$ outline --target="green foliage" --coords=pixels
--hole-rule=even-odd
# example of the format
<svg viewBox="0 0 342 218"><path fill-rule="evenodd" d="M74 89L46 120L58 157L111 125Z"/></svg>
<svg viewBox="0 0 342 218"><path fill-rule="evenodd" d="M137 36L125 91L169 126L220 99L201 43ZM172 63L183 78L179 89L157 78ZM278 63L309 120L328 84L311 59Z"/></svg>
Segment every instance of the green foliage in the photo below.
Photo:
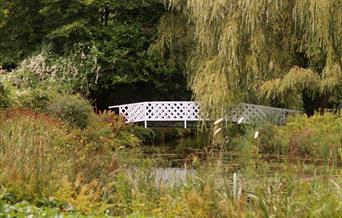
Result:
<svg viewBox="0 0 342 218"><path fill-rule="evenodd" d="M60 217L60 216L68 218L78 218L89 217L89 215L83 215L82 213L76 212L71 211L73 210L65 211L64 211L57 207L38 207L26 201L23 201L18 203L12 204L7 203L9 202L0 202L0 216L7 217L44 217L48 218L51 217ZM93 217L102 217L111 217L106 215L102 214L99 216L90 216Z"/></svg>
<svg viewBox="0 0 342 218"><path fill-rule="evenodd" d="M320 174L309 176L305 175L306 171L294 164L290 167L279 165L275 175L273 167L264 161L263 168L256 169L252 167L243 168L237 175L237 180L233 182L233 172L222 170L224 166L217 163L199 169L193 176L189 175L185 183L178 185L155 184L149 180L156 177L155 172L142 167L132 175L119 173L108 187L112 192L107 192L108 196L112 203L107 209L111 215L129 217L261 217L268 217L272 216L279 217L339 217L341 213L340 199L341 195L341 178L336 175L331 179L335 171L326 170ZM44 207L38 208L26 202L22 202L12 205L0 203L0 213L6 209L12 214L19 215L39 214L43 213L63 215L67 217L83 217L84 215L71 211L62 213L59 209ZM235 196L233 189L234 185L238 189ZM107 217L103 213L100 217Z"/></svg>
<svg viewBox="0 0 342 218"><path fill-rule="evenodd" d="M323 116L317 114L309 118L305 116L299 116L291 118L288 122L286 126L280 128L278 135L275 137L283 137L283 144L287 145L289 155L300 156L315 159L315 158L322 159L326 162L337 164L341 162L342 140L342 116L337 114L327 113Z"/></svg>
<svg viewBox="0 0 342 218"><path fill-rule="evenodd" d="M6 86L0 81L0 109L2 108L6 108L10 106L11 104L10 93Z"/></svg>
<svg viewBox="0 0 342 218"><path fill-rule="evenodd" d="M0 43L0 50L2 51L0 55L0 66L6 67L10 68L16 66L15 65L29 54L36 49L38 43L40 43L45 31L44 28L41 28L41 23L43 19L38 10L42 7L41 1L37 2L24 2L20 0L9 1L7 0L0 0L0 18L2 18L0 22L0 34L3 40ZM20 27L16 24L21 23Z"/></svg>
<svg viewBox="0 0 342 218"><path fill-rule="evenodd" d="M129 174L123 172L118 175L112 185L114 192L111 197L114 203L109 209L115 216L142 217L267 217L271 216L284 217L291 215L291 217L321 216L338 217L341 212L340 202L341 192L340 188L341 180L339 176L329 180L335 171L326 170L319 175L305 176L305 169L293 165L289 167L285 165L277 165L277 171L268 162L262 162L262 167L256 168L252 166L242 167L237 175L237 181L233 182L233 170L227 165L223 165L218 162L209 164L198 169L187 177L180 185L160 182L154 183L158 176L155 170L148 164Z"/></svg>
<svg viewBox="0 0 342 218"><path fill-rule="evenodd" d="M155 132L149 128L145 128L140 126L133 126L131 130L134 135L141 140L141 142L145 145L149 145L154 143L155 139Z"/></svg>
<svg viewBox="0 0 342 218"><path fill-rule="evenodd" d="M47 107L47 113L72 125L76 127L83 128L87 127L89 122L89 118L92 113L92 107L88 101L82 98L78 95L56 95L51 101Z"/></svg>
<svg viewBox="0 0 342 218"><path fill-rule="evenodd" d="M167 14L166 20L176 20L183 16L187 22L177 21L176 25L172 22L161 22L159 39L157 44L164 57L165 50L175 56L183 55L173 51L182 48L184 44L193 45L186 52L187 56L184 60L190 75L190 84L197 100L201 103L203 109L217 117L222 116L230 106L242 101L264 103L295 107L299 107L302 101L301 97L310 96L314 101L315 107L326 107L318 100L322 97L331 96L341 96L342 77L341 62L342 43L341 39L342 19L339 15L342 11L342 0L312 0L270 1L266 0L254 1L229 1L215 0L210 2L191 0L165 0L164 2L171 12ZM171 33L186 29L191 34L182 34L184 39L190 39L186 42L178 39L176 35ZM177 27L174 31L171 27Z"/></svg>
<svg viewBox="0 0 342 218"><path fill-rule="evenodd" d="M94 98L101 109L107 108L111 104L118 104L129 101L136 101L149 98L159 100L168 99L189 99L190 95L186 88L186 79L179 68L166 65L148 53L149 46L154 39L156 25L160 17L164 12L164 8L160 0L134 0L126 1L116 0L112 1L104 0L84 1L68 0L64 1L40 0L34 4L17 0L13 1L3 0L1 3L0 18L4 18L0 26L0 35L4 36L0 44L0 65L8 69L12 69L19 65L21 70L33 73L35 81L45 80L46 86L80 93L85 96ZM183 82L175 84L175 80ZM23 25L17 26L18 22ZM146 92L141 92L142 88ZM22 74L18 72L14 74Z"/></svg>
<svg viewBox="0 0 342 218"><path fill-rule="evenodd" d="M80 45L74 46L70 54L63 56L57 56L48 50L44 50L37 54L25 59L20 63L19 67L8 76L7 80L9 80L19 88L34 88L39 87L47 89L52 89L70 93L77 92L87 97L91 88L94 88L97 82L100 67L98 65L98 52L96 47L92 47L86 50L83 45L79 44Z"/></svg>
<svg viewBox="0 0 342 218"><path fill-rule="evenodd" d="M47 110L47 107L50 102L50 98L49 94L47 90L35 89L29 89L22 92L17 92L16 102L15 106L24 109L31 109L36 111L43 112Z"/></svg>
<svg viewBox="0 0 342 218"><path fill-rule="evenodd" d="M8 189L8 191L15 194L16 198L31 200L36 197L39 197L56 189L61 174L70 174L70 166L67 160L65 151L62 143L66 136L64 128L56 121L46 116L33 113L28 111L11 110L0 114L0 127L1 131L0 138L0 166L2 170L0 174L0 183Z"/></svg>
<svg viewBox="0 0 342 218"><path fill-rule="evenodd" d="M298 115L290 118L285 126L276 126L270 123L263 124L253 128L247 128L245 134L242 135L233 140L232 142L238 145L235 149L244 151L243 153L258 157L258 154L263 155L267 155L281 158L286 155L289 158L299 158L308 159L314 161L324 161L325 163L336 164L340 164L342 159L341 155L342 147L342 117L338 114L327 113L323 115L316 114L309 118L305 115ZM258 132L258 137L254 138L255 132Z"/></svg>
<svg viewBox="0 0 342 218"><path fill-rule="evenodd" d="M0 114L0 187L6 187L0 189L0 214L7 212L16 216L64 215L68 217L96 216L155 217L267 217L271 216L282 217L308 217L315 216L338 217L342 211L341 203L341 178L333 165L328 167L304 164L270 163L262 160L256 153L270 153L274 154L291 151L292 142L303 144L307 148L297 153L288 153L301 156L310 155L314 158L320 158L326 156L324 146L328 145L331 156L327 156L327 161L334 161L336 149L341 148L341 115L328 114L309 118L302 116L290 118L287 126L276 127L269 123L259 128L259 136L255 138L255 129L246 129L247 135L242 136L250 146L241 152L253 154L251 155L240 154L244 159L233 159L233 164L225 164L222 158L217 161L213 159L195 168L159 169L157 157L149 158L138 150L134 149L126 150L122 145L129 144L132 148L138 141L121 118L108 111L91 117L90 122L85 129L74 129L46 115L20 110L7 110ZM239 135L242 131L231 131L231 137ZM280 142L280 151L273 146L275 142ZM233 180L235 171L237 179ZM172 170L179 172L173 175Z"/></svg>
<svg viewBox="0 0 342 218"><path fill-rule="evenodd" d="M98 115L94 114L88 127L82 130L68 127L61 122L46 115L26 110L13 109L0 112L0 165L1 169L0 176L0 187L6 187L5 196L0 195L0 206L3 199L13 203L25 200L41 205L64 208L72 211L76 210L85 214L104 213L106 202L102 202L104 185L112 181L119 166L116 150L123 149L127 145L134 147L139 145L139 140L130 133L122 119L107 111ZM101 213L100 207L104 207Z"/></svg>

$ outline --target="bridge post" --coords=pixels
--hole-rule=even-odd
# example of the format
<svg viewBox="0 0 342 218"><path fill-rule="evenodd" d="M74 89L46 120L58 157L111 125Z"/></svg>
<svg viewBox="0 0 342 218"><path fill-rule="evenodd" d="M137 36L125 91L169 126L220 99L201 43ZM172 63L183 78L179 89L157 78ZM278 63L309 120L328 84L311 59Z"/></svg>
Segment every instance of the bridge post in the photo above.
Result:
<svg viewBox="0 0 342 218"><path fill-rule="evenodd" d="M186 104L184 105L183 106L184 123L184 128L186 129L187 128L187 124L188 114L189 106L190 105Z"/></svg>
<svg viewBox="0 0 342 218"><path fill-rule="evenodd" d="M148 127L147 120L147 103L144 103L144 127L147 128Z"/></svg>

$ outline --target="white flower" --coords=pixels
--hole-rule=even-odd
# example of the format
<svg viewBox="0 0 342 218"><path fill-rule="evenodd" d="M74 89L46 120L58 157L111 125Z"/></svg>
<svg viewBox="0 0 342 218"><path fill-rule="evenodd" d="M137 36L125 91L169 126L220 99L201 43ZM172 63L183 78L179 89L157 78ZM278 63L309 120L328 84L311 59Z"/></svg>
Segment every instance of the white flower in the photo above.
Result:
<svg viewBox="0 0 342 218"><path fill-rule="evenodd" d="M244 119L244 117L242 117L238 120L238 124L241 124Z"/></svg>
<svg viewBox="0 0 342 218"><path fill-rule="evenodd" d="M254 139L258 138L259 132L260 131L256 131L254 135Z"/></svg>
<svg viewBox="0 0 342 218"><path fill-rule="evenodd" d="M213 136L215 137L222 129L223 128L220 128L215 131Z"/></svg>
<svg viewBox="0 0 342 218"><path fill-rule="evenodd" d="M217 120L214 122L214 125L216 125L220 123L225 119L223 118L221 118Z"/></svg>

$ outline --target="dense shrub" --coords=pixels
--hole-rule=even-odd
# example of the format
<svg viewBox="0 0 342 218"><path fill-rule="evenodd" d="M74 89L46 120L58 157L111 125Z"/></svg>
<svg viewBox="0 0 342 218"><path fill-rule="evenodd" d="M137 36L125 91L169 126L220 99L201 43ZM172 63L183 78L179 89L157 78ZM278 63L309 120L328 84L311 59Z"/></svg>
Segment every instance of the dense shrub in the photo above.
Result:
<svg viewBox="0 0 342 218"><path fill-rule="evenodd" d="M155 137L155 132L152 130L148 128L146 128L139 126L134 126L131 130L133 134L141 140L143 144L148 145L150 145L154 143Z"/></svg>
<svg viewBox="0 0 342 218"><path fill-rule="evenodd" d="M50 98L49 94L47 90L35 89L27 89L27 90L20 92L16 93L18 94L16 100L16 107L22 108L25 109L31 109L38 112L42 112L46 111L47 107L50 102Z"/></svg>
<svg viewBox="0 0 342 218"><path fill-rule="evenodd" d="M51 101L47 107L47 113L72 125L76 127L83 128L87 127L89 122L89 118L92 113L92 107L88 101L82 98L78 95L56 95Z"/></svg>
<svg viewBox="0 0 342 218"><path fill-rule="evenodd" d="M0 109L2 108L6 108L10 106L11 104L10 92L0 80Z"/></svg>
<svg viewBox="0 0 342 218"><path fill-rule="evenodd" d="M74 129L71 134L68 135L68 143L71 147L70 153L75 158L74 165L75 171L74 176L81 173L85 182L90 182L95 178L99 179L104 182L110 180L110 173L116 170L118 166L117 158L114 152L119 149L136 147L141 143L129 130L123 121L123 119L110 112L104 112L97 115L93 114L89 120L88 127L83 129Z"/></svg>
<svg viewBox="0 0 342 218"><path fill-rule="evenodd" d="M342 160L342 114L325 113L323 116L318 114L308 118L306 115L291 117L286 126L280 128L277 137L282 137L282 143L287 149L289 155L306 157L310 159L315 158L322 159L325 161L334 162Z"/></svg>
<svg viewBox="0 0 342 218"><path fill-rule="evenodd" d="M30 71L17 69L9 73L7 73L6 77L3 77L9 82L18 89L32 89L37 87L38 86L39 86L39 77Z"/></svg>

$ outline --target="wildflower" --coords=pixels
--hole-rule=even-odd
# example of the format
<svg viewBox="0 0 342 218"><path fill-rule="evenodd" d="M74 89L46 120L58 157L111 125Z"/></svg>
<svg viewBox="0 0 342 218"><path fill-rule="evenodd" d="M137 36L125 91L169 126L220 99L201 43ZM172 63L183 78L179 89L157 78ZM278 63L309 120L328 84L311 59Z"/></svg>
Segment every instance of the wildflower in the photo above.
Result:
<svg viewBox="0 0 342 218"><path fill-rule="evenodd" d="M214 125L218 125L220 123L225 119L223 118L221 118L217 120L214 122Z"/></svg>
<svg viewBox="0 0 342 218"><path fill-rule="evenodd" d="M213 136L215 137L222 129L223 128L220 128L215 131Z"/></svg>
<svg viewBox="0 0 342 218"><path fill-rule="evenodd" d="M254 135L254 139L258 138L259 132L260 131L256 131Z"/></svg>
<svg viewBox="0 0 342 218"><path fill-rule="evenodd" d="M238 120L238 124L241 124L244 119L244 117L242 117Z"/></svg>

